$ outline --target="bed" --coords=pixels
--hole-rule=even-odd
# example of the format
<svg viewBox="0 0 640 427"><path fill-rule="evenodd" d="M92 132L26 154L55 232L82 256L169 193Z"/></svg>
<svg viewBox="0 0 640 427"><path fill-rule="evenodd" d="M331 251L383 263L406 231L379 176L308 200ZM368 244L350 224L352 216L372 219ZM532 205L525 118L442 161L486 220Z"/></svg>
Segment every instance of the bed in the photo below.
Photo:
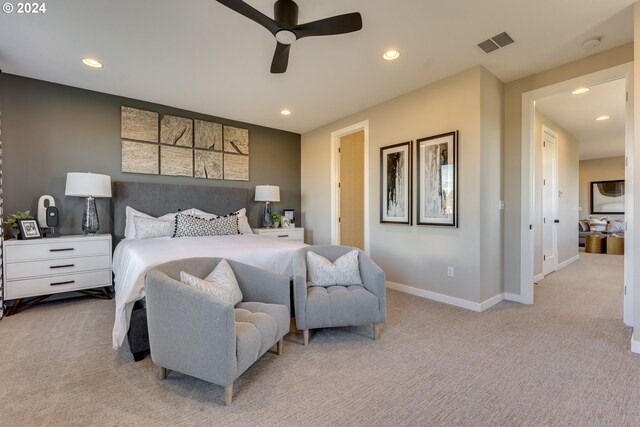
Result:
<svg viewBox="0 0 640 427"><path fill-rule="evenodd" d="M193 257L222 257L235 260L286 276L291 277L292 254L305 243L270 238L253 234L242 235L180 238L160 237L142 240L124 239L126 219L125 211L127 206L156 217L170 212L183 211L193 208L222 215L248 208L251 192L246 189L143 183L114 182L113 195L113 233L116 246L113 257L113 265L116 309L113 333L113 348L119 348L128 335L129 346L136 360L142 358L148 347L144 301L144 276L149 268L167 261Z"/></svg>

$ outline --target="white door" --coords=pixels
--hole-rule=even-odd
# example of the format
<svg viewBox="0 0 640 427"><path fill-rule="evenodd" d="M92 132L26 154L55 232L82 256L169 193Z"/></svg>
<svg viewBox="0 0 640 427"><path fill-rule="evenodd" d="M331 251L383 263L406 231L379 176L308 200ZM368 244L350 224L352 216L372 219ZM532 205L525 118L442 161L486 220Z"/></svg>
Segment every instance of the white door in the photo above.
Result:
<svg viewBox="0 0 640 427"><path fill-rule="evenodd" d="M556 226L558 222L557 207L557 134L543 125L542 131L543 135L542 162L542 244L543 274L546 275L556 270L558 264L557 233Z"/></svg>

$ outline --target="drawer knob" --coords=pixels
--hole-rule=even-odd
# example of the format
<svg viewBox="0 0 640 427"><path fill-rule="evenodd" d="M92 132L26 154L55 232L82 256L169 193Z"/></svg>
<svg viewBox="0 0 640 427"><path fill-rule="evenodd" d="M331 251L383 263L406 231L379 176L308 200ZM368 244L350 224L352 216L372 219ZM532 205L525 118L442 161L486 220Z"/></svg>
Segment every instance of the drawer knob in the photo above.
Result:
<svg viewBox="0 0 640 427"><path fill-rule="evenodd" d="M286 235L279 235L276 237L280 238L284 238L289 237L289 236L285 234Z"/></svg>
<svg viewBox="0 0 640 427"><path fill-rule="evenodd" d="M71 281L57 282L49 284L52 286L64 285L67 284L71 284L75 283L75 280L69 280Z"/></svg>
<svg viewBox="0 0 640 427"><path fill-rule="evenodd" d="M50 252L59 252L68 251L72 251L75 249L73 248L61 248L57 249L50 249Z"/></svg>
<svg viewBox="0 0 640 427"><path fill-rule="evenodd" d="M67 265L62 265L50 266L50 269L65 268L73 267L76 265L72 264L65 264Z"/></svg>

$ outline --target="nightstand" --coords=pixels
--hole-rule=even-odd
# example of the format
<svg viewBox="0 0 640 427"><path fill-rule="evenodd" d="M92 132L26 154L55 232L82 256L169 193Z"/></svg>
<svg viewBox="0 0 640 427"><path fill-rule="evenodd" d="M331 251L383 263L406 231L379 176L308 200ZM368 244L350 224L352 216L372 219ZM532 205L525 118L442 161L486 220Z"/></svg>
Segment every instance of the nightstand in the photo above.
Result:
<svg viewBox="0 0 640 427"><path fill-rule="evenodd" d="M6 239L3 244L4 287L6 300L16 300L7 314L12 315L37 303L52 295L67 292L75 291L102 298L111 299L106 287L112 286L111 261L111 252L112 246L110 233L90 236L78 235L29 240ZM88 291L93 288L104 288L99 291Z"/></svg>
<svg viewBox="0 0 640 427"><path fill-rule="evenodd" d="M304 228L300 227L293 227L289 228L256 228L252 230L256 234L269 237L278 238L296 241L304 241Z"/></svg>

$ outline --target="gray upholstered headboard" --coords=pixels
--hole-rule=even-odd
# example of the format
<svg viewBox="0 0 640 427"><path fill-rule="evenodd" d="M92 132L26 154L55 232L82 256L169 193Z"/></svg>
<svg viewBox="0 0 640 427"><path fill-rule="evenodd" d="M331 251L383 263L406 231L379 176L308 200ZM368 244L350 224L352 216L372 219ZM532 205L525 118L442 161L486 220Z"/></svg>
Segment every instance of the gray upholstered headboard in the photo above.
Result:
<svg viewBox="0 0 640 427"><path fill-rule="evenodd" d="M112 203L113 209L112 215L114 228L113 233L114 245L124 238L125 220L125 209L127 205L153 216L160 216L167 213L193 208L197 208L207 212L223 215L244 208L249 209L250 193L249 189L165 184L132 182L114 182L113 187Z"/></svg>

